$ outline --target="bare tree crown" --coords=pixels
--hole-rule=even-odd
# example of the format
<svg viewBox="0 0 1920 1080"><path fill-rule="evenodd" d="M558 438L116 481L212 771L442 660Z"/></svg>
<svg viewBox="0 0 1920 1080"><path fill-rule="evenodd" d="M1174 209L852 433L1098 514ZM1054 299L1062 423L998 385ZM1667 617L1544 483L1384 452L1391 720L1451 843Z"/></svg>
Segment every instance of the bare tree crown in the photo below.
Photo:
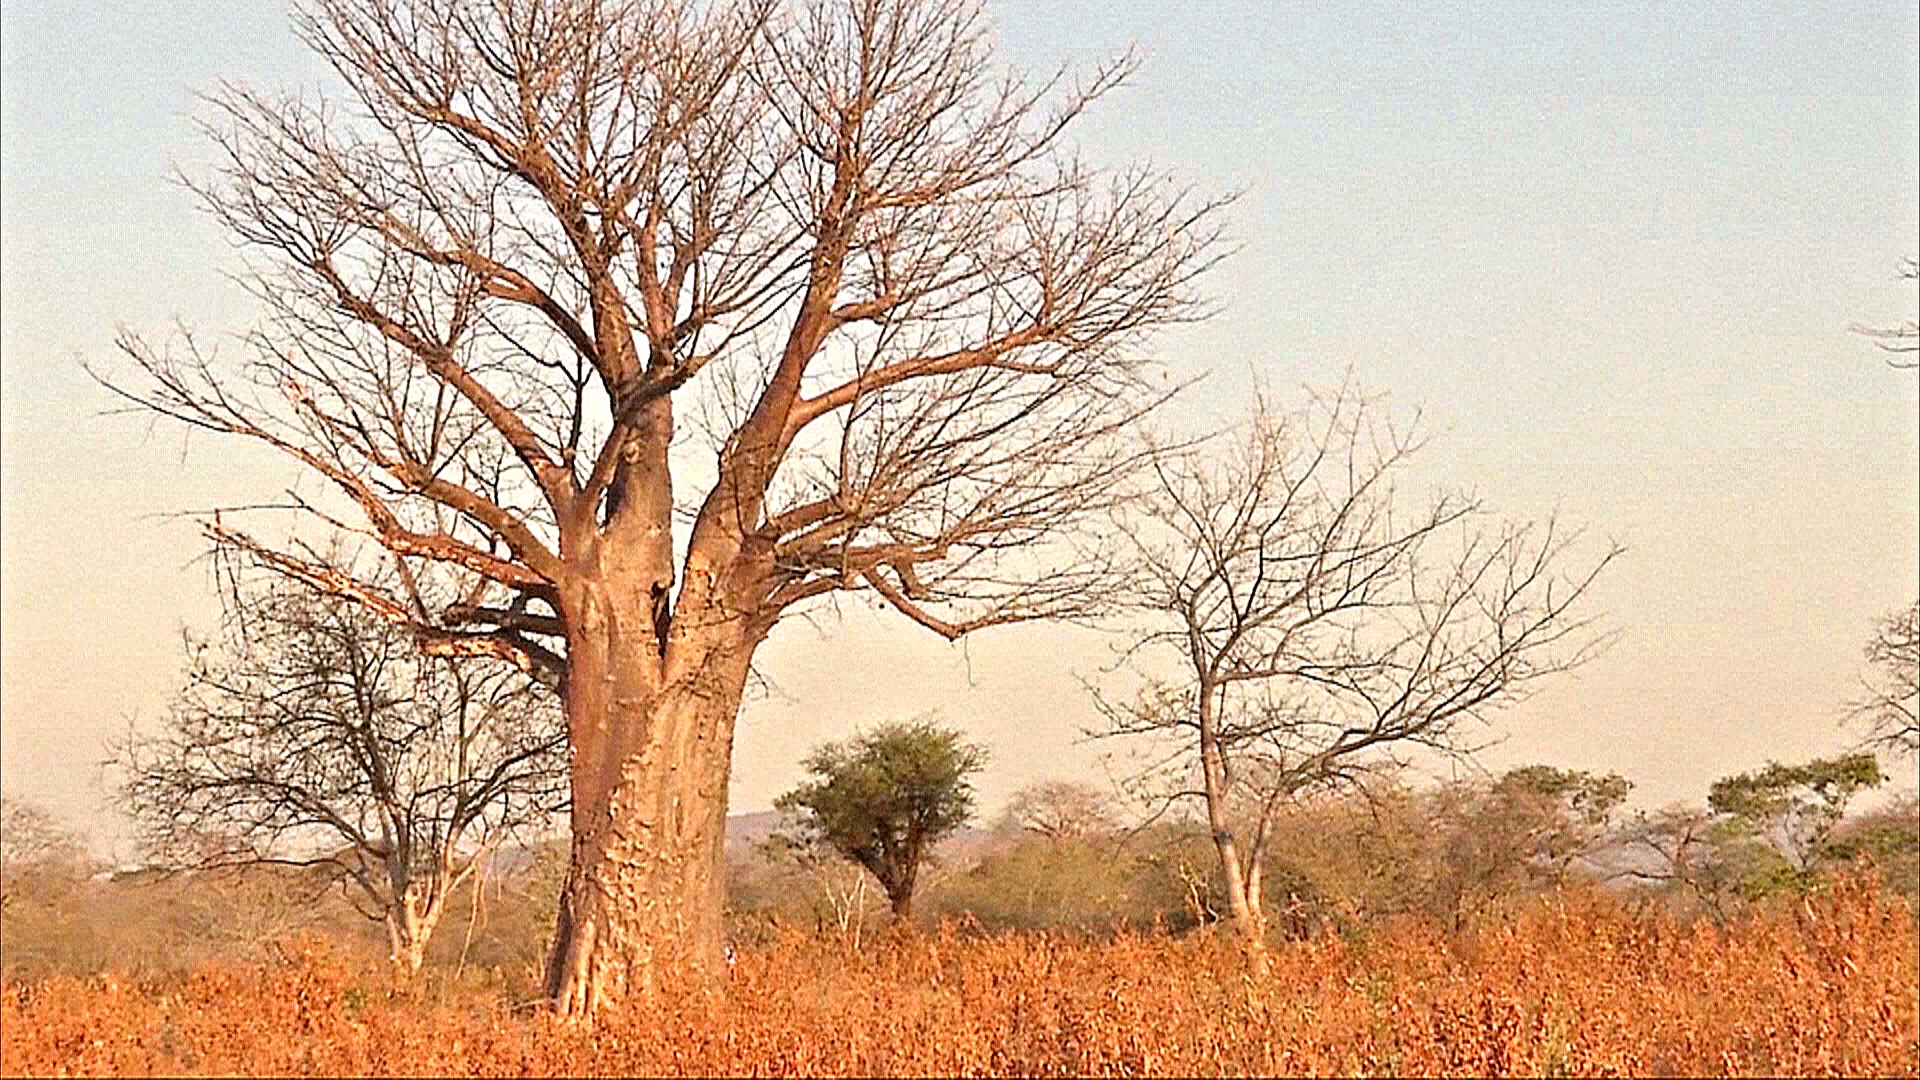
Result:
<svg viewBox="0 0 1920 1080"><path fill-rule="evenodd" d="M311 551L215 521L208 530L280 570L413 625L429 647L561 668L557 594L600 578L608 561L643 564L667 663L670 625L721 611L770 623L785 607L834 590L865 589L948 637L988 623L1084 609L1105 565L1073 527L1114 495L1119 430L1153 402L1131 348L1145 332L1199 313L1191 285L1217 255L1217 210L1142 169L1101 173L1078 162L1063 137L1072 120L1129 72L1130 61L1038 84L992 74L980 12L963 0L820 3L541 0L311 0L298 26L351 92L344 100L311 100L229 85L211 96L206 130L224 163L188 183L255 260L254 290L268 313L237 372L186 337L161 346L128 333L120 344L146 376L120 390L146 409L274 446L329 482L328 499L291 496L290 508L368 537L404 565L457 570L473 584L461 602L432 612L407 582L387 590L328 565ZM1067 542L1076 557L1032 573L1049 541Z"/></svg>
<svg viewBox="0 0 1920 1080"><path fill-rule="evenodd" d="M1395 480L1422 444L1416 425L1401 426L1349 384L1290 412L1263 401L1236 442L1162 451L1153 462L1154 480L1128 533L1145 568L1135 602L1156 620L1140 637L1137 649L1177 657L1184 679L1150 688L1138 704L1108 710L1121 730L1160 730L1167 716L1198 724L1197 695L1208 695L1218 735L1236 746L1247 768L1256 756L1291 785L1326 781L1369 751L1418 744L1438 750L1457 749L1456 725L1522 693L1538 677L1577 666L1607 642L1579 605L1612 551L1574 572L1567 569L1573 538L1556 522L1531 523L1494 520L1474 498L1449 491L1416 505L1396 491Z"/></svg>
<svg viewBox="0 0 1920 1080"><path fill-rule="evenodd" d="M277 587L236 592L218 636L190 641L188 683L157 730L131 736L118 752L119 798L153 856L178 866L289 865L323 867L342 880L369 915L381 916L425 883L437 902L469 871L475 853L517 831L551 828L568 800L565 732L552 691L496 660L421 657L407 631L349 602L281 581Z"/></svg>
<svg viewBox="0 0 1920 1080"><path fill-rule="evenodd" d="M1891 612L1881 619L1863 652L1870 669L1862 678L1862 694L1851 709L1851 718L1866 727L1868 745L1910 758L1920 753L1920 601L1911 606Z"/></svg>
<svg viewBox="0 0 1920 1080"><path fill-rule="evenodd" d="M1168 802L1200 799L1219 853L1234 921L1254 940L1262 934L1261 883L1271 824L1283 803L1308 789L1353 781L1415 747L1455 754L1472 748L1464 724L1525 693L1539 678L1581 664L1606 640L1577 606L1613 553L1568 573L1570 538L1556 525L1491 521L1473 499L1450 493L1412 509L1394 489L1395 478L1419 445L1418 433L1395 424L1349 384L1290 413L1261 402L1237 442L1167 447L1152 453L1152 480L1123 529L1142 568L1133 596L1144 622L1130 657L1159 656L1137 695L1101 698L1107 734L1147 736L1157 743L1155 762L1137 781Z"/></svg>

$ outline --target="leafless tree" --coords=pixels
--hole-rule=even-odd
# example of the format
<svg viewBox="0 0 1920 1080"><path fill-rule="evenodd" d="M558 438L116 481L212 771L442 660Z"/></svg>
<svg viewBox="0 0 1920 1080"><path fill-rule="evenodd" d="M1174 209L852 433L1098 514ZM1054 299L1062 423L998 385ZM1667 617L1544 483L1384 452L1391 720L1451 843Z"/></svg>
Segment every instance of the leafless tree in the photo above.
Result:
<svg viewBox="0 0 1920 1080"><path fill-rule="evenodd" d="M0 912L25 896L42 898L53 897L75 881L84 877L89 867L84 836L65 826L42 805L10 796L0 796Z"/></svg>
<svg viewBox="0 0 1920 1080"><path fill-rule="evenodd" d="M869 888L875 879L865 868L833 847L820 835L799 827L788 815L780 828L757 844L757 855L769 864L798 873L808 884L832 921L832 929L844 944L855 947L862 941L870 908L877 917L883 892ZM817 928L827 930L826 920L818 919Z"/></svg>
<svg viewBox="0 0 1920 1080"><path fill-rule="evenodd" d="M517 830L539 830L558 822L567 798L566 739L555 695L519 670L496 659L422 656L406 627L382 619L357 604L284 582L273 588L235 594L218 638L190 642L190 680L158 731L132 734L118 756L121 798L154 856L170 864L202 869L266 864L321 868L324 881L338 880L363 913L386 923L394 962L413 972L456 887L473 871L482 852Z"/></svg>
<svg viewBox="0 0 1920 1080"><path fill-rule="evenodd" d="M1051 780L1033 783L1017 791L1008 802L1003 816L1006 823L1016 828L1053 840L1074 840L1113 832L1118 828L1112 800L1099 788L1085 782Z"/></svg>
<svg viewBox="0 0 1920 1080"><path fill-rule="evenodd" d="M1619 836L1620 853L1630 864L1616 874L1690 897L1717 922L1725 923L1726 902L1734 886L1734 875L1724 859L1721 823L1717 814L1703 807L1673 806L1652 814L1641 813Z"/></svg>
<svg viewBox="0 0 1920 1080"><path fill-rule="evenodd" d="M1862 678L1863 692L1851 711L1853 719L1868 728L1868 745L1911 757L1920 753L1920 601L1912 606L1895 611L1881 619L1864 652L1870 671Z"/></svg>
<svg viewBox="0 0 1920 1080"><path fill-rule="evenodd" d="M1312 789L1355 782L1410 748L1457 754L1472 749L1464 724L1516 699L1541 679L1582 663L1604 642L1577 607L1613 551L1567 574L1571 538L1556 524L1493 524L1472 498L1447 494L1410 513L1393 489L1395 476L1420 444L1414 433L1396 428L1350 385L1286 414L1263 402L1236 443L1167 449L1154 460L1155 483L1127 528L1143 567L1134 602L1150 619L1131 655L1137 669L1154 656L1181 672L1176 678L1150 677L1137 695L1101 697L1107 734L1153 737L1160 765L1142 777L1176 799L1199 799L1223 870L1230 915L1251 943L1263 941L1262 872L1273 814L1289 798Z"/></svg>
<svg viewBox="0 0 1920 1080"><path fill-rule="evenodd" d="M583 1013L674 971L717 971L721 954L721 846L735 714L755 649L785 612L857 589L946 638L1013 620L1086 614L1108 597L1109 551L1084 526L1114 499L1128 459L1121 433L1158 399L1136 348L1149 331L1202 313L1191 286L1218 254L1216 211L1146 169L1103 172L1080 163L1062 141L1074 118L1127 75L1131 61L1035 84L996 73L983 20L972 0L309 0L298 25L351 92L340 102L227 88L212 97L216 174L190 180L210 211L254 256L253 284L269 315L233 368L182 334L169 343L122 340L143 376L117 385L142 408L275 447L327 482L329 496L289 496L298 514L372 539L403 569L393 589L344 573L228 514L208 530L267 565L403 623L432 651L498 656L565 675L575 849L547 979L557 1009ZM432 608L405 583L426 565L458 569L471 583L459 602Z"/></svg>
<svg viewBox="0 0 1920 1080"><path fill-rule="evenodd" d="M1920 324L1910 318L1898 324L1887 326L1873 326L1855 325L1853 331L1874 339L1887 354L1888 365L1902 369L1920 368ZM1920 258L1909 256L1902 260L1899 275L1903 280L1920 280Z"/></svg>

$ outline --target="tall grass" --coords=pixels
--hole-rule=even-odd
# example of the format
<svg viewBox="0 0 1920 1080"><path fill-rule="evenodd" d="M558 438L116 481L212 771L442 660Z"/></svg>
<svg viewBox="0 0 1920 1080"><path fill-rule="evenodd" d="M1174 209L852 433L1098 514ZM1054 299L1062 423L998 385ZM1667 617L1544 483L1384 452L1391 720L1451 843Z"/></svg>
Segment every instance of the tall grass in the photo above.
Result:
<svg viewBox="0 0 1920 1080"><path fill-rule="evenodd" d="M513 1003L526 972L404 984L346 961L316 939L289 946L280 960L177 975L50 977L0 985L0 1067L9 1074L194 1073L210 1074L1055 1075L1369 1074L1374 1075L1778 1074L1913 1075L1920 1070L1920 936L1913 905L1867 881L1840 882L1812 896L1750 915L1724 928L1678 921L1595 892L1572 891L1480 917L1459 933L1408 920L1358 937L1325 936L1276 948L1267 972L1256 978L1230 944L1210 936L1123 935L1108 941L1069 940L1038 933L982 937L952 929L849 948L842 942L790 933L742 950L725 985L610 1014L591 1027L569 1026Z"/></svg>

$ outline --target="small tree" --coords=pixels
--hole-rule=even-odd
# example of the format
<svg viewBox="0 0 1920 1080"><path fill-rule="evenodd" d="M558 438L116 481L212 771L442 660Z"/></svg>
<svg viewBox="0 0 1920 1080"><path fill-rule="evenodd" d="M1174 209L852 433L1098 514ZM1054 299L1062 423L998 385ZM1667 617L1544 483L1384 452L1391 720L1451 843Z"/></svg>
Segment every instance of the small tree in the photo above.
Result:
<svg viewBox="0 0 1920 1080"><path fill-rule="evenodd" d="M1862 679L1864 694L1854 705L1853 718L1868 727L1868 745L1911 757L1920 752L1920 601L1911 606L1893 612L1881 619L1864 652L1870 671Z"/></svg>
<svg viewBox="0 0 1920 1080"><path fill-rule="evenodd" d="M190 640L189 682L158 732L131 735L119 754L120 798L157 858L197 868L267 864L323 868L367 916L386 922L394 962L415 971L454 890L475 869L475 856L512 830L553 820L567 803L565 733L552 691L508 664L482 659L423 656L408 631L354 604L286 582L251 591L234 590L220 635L210 640Z"/></svg>
<svg viewBox="0 0 1920 1080"><path fill-rule="evenodd" d="M1438 840L1430 900L1439 913L1460 921L1477 904L1566 884L1576 876L1576 864L1593 857L1610 836L1614 817L1633 785L1616 774L1603 775L1538 765L1512 769L1490 782L1454 785L1434 793L1428 801L1427 826Z"/></svg>
<svg viewBox="0 0 1920 1080"><path fill-rule="evenodd" d="M1008 802L1002 820L1008 826L1052 840L1072 840L1113 832L1117 826L1111 800L1098 788L1084 782L1051 780L1035 782L1017 791Z"/></svg>
<svg viewBox="0 0 1920 1080"><path fill-rule="evenodd" d="M1129 878L1135 874L1137 860L1126 850L1129 836L1120 830L1110 799L1099 787L1080 781L1044 780L1025 785L1011 796L970 868L939 891L937 901L943 912L963 912L978 924L991 929L1070 929L1078 931L1109 930L1129 920Z"/></svg>
<svg viewBox="0 0 1920 1080"><path fill-rule="evenodd" d="M1830 834L1827 845L1831 857L1841 861L1868 860L1878 869L1883 884L1894 891L1912 898L1920 895L1920 800L1907 793L1869 811L1850 816Z"/></svg>
<svg viewBox="0 0 1920 1080"><path fill-rule="evenodd" d="M1124 530L1141 560L1133 603L1149 618L1134 653L1159 655L1182 673L1174 679L1149 677L1138 697L1100 700L1109 733L1162 739L1161 766L1147 775L1168 798L1201 800L1220 860L1232 919L1251 943L1263 940L1261 888L1271 822L1280 806L1306 790L1354 782L1412 747L1456 755L1472 749L1466 726L1525 693L1536 681L1584 662L1603 642L1577 607L1612 552L1571 574L1564 572L1571 538L1554 524L1495 524L1470 497L1449 494L1410 511L1394 493L1393 481L1420 444L1415 434L1382 419L1350 385L1290 415L1261 404L1236 444L1169 449L1154 456L1155 481Z"/></svg>
<svg viewBox="0 0 1920 1080"><path fill-rule="evenodd" d="M837 850L872 873L887 893L896 921L909 919L918 872L936 843L964 825L973 812L973 791L968 778L984 767L988 755L982 746L963 742L959 731L921 721L884 725L849 741L819 746L805 761L806 770L817 778L776 799L775 808L797 817L798 832Z"/></svg>
<svg viewBox="0 0 1920 1080"><path fill-rule="evenodd" d="M789 876L796 873L806 882L818 927L824 929L829 923L845 942L856 945L863 936L866 915L872 898L869 888L872 878L865 870L815 832L807 829L776 830L755 846L755 854L767 865Z"/></svg>
<svg viewBox="0 0 1920 1080"><path fill-rule="evenodd" d="M61 824L49 811L35 803L0 795L0 912L21 900L46 900L55 899L83 877L89 868L83 836Z"/></svg>
<svg viewBox="0 0 1920 1080"><path fill-rule="evenodd" d="M1615 815L1634 786L1619 774L1596 775L1588 772L1537 765L1511 769L1494 782L1472 824L1485 835L1497 835L1529 876L1544 883L1563 884L1571 874L1575 863L1594 854L1612 833Z"/></svg>
<svg viewBox="0 0 1920 1080"><path fill-rule="evenodd" d="M1615 875L1639 881L1668 896L1689 896L1717 922L1726 921L1725 899L1732 890L1736 873L1725 857L1722 828L1711 811L1697 806L1674 805L1656 812L1640 812L1619 836L1619 848L1627 864Z"/></svg>
<svg viewBox="0 0 1920 1080"><path fill-rule="evenodd" d="M1833 854L1828 841L1854 795L1884 783L1885 777L1872 754L1862 753L1790 766L1773 763L1758 772L1721 778L1710 788L1709 807L1722 817L1722 832L1729 856L1738 862L1742 889L1751 896L1805 884Z"/></svg>

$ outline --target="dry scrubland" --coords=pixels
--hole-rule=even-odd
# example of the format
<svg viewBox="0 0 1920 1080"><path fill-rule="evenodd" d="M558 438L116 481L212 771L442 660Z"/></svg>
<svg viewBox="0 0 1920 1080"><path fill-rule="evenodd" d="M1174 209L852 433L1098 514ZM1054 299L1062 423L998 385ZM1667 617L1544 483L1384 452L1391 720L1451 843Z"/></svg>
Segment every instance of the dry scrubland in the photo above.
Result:
<svg viewBox="0 0 1920 1080"><path fill-rule="evenodd" d="M287 945L279 962L156 977L66 976L8 982L0 993L0 1057L8 1074L1064 1074L1782 1074L1911 1075L1920 1070L1916 1007L1920 960L1914 905L1866 880L1837 884L1804 899L1756 910L1723 930L1704 920L1687 925L1596 892L1572 891L1478 918L1457 934L1407 919L1362 936L1327 935L1277 948L1265 976L1252 977L1233 947L1210 935L1123 935L1107 941L1074 941L1042 934L974 935L955 929L851 949L830 939L791 933L743 950L725 987L610 1016L592 1028L570 1028L511 1002L523 972L405 985L346 961L317 938Z"/></svg>

